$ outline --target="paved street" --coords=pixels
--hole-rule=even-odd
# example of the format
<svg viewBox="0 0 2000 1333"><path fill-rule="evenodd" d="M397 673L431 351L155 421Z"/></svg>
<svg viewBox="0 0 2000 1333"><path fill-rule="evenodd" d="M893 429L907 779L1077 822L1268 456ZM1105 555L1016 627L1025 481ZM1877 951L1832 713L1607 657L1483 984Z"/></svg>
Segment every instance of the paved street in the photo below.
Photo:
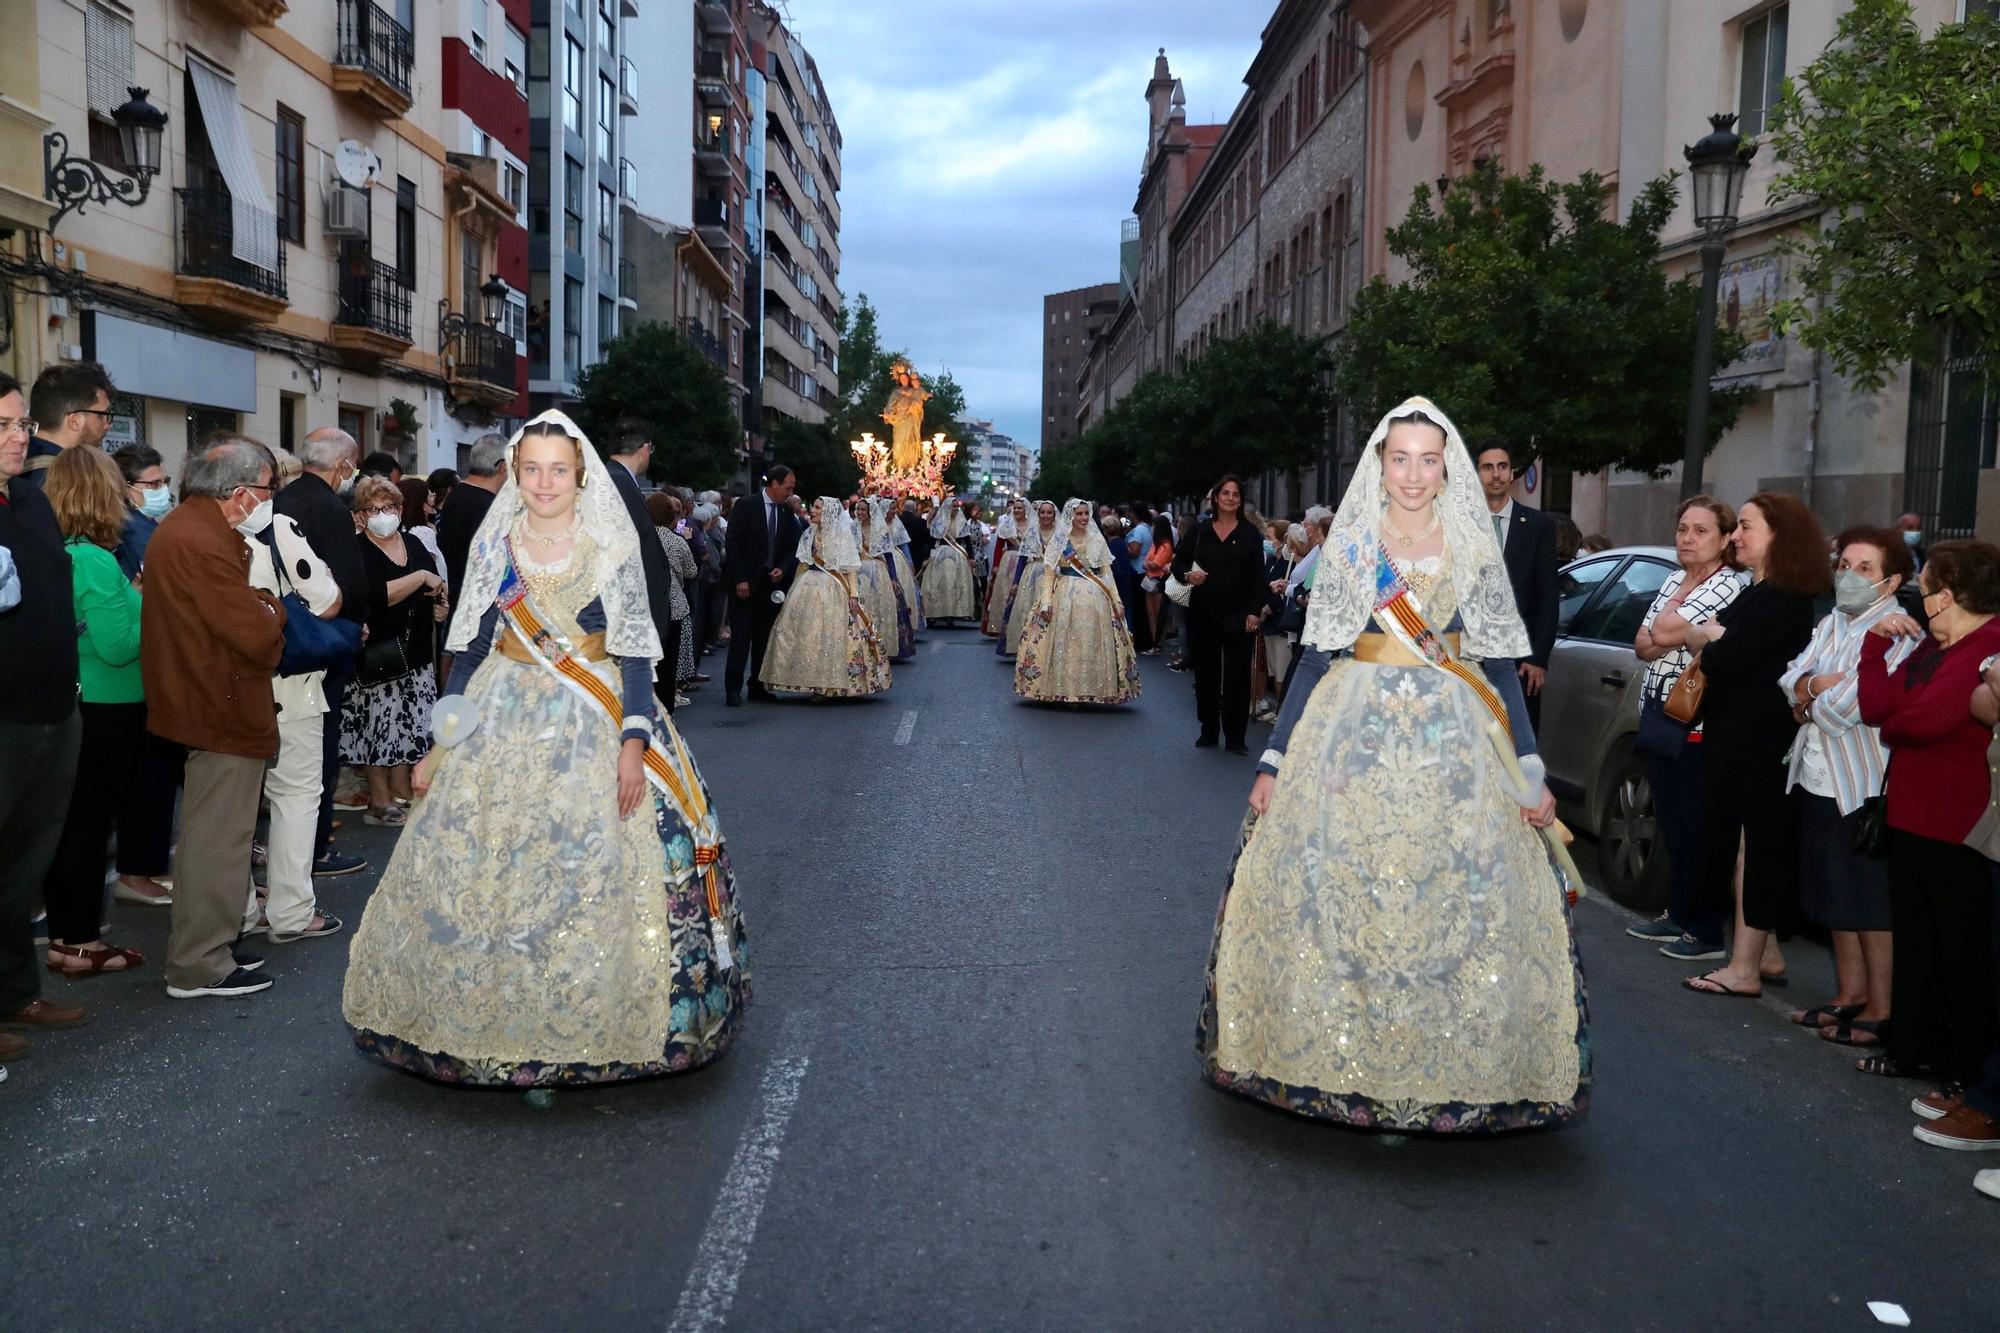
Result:
<svg viewBox="0 0 2000 1333"><path fill-rule="evenodd" d="M1004 1329L1309 1328L1871 1329L1868 1300L1900 1302L1920 1329L1995 1328L2000 1308L2000 1208L1969 1184L1994 1156L1936 1151L1910 1138L1912 1084L1867 1078L1767 1002L1703 1000L1676 989L1674 967L1622 933L1628 917L1600 897L1580 908L1598 1070L1593 1116L1577 1130L1491 1141L1385 1141L1286 1117L1200 1083L1192 1032L1212 914L1250 775L1247 760L1195 749L1186 681L1146 658L1146 698L1115 714L1022 709L988 643L964 630L933 633L885 699L722 709L718 679L681 718L720 802L752 929L756 994L743 1044L715 1069L670 1081L560 1095L543 1111L514 1094L442 1090L354 1056L337 1007L349 935L269 949L276 988L244 1002L174 1003L159 984L165 913L119 904L114 939L150 951L142 977L54 985L97 1006L90 1028L42 1038L0 1091L13 1219L0 1284L0 1326L19 1329L464 1328ZM1830 969L1822 949L1797 945L1789 1000L1826 999ZM323 903L355 923L375 878L321 881ZM385 861L394 835L351 821L344 845Z"/></svg>

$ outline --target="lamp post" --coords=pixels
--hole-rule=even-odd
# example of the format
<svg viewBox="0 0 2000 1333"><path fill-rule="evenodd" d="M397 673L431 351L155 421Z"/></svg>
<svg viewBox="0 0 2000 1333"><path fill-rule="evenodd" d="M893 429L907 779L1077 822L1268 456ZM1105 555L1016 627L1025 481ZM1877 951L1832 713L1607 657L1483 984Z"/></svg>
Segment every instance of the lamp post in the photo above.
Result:
<svg viewBox="0 0 2000 1333"><path fill-rule="evenodd" d="M1735 228L1745 180L1757 146L1745 143L1733 128L1737 118L1734 114L1710 115L1711 132L1695 145L1683 148L1692 180L1691 197L1695 221L1702 229L1702 280L1684 453L1681 493L1683 501L1702 492L1719 281L1729 235Z"/></svg>
<svg viewBox="0 0 2000 1333"><path fill-rule="evenodd" d="M128 86L129 100L111 113L130 175L115 179L87 157L70 156L68 139L59 131L51 131L44 139L45 194L61 207L52 215L48 229L52 233L68 212L80 210L87 203L119 202L135 207L144 203L161 164L161 146L168 115L148 101L148 89Z"/></svg>

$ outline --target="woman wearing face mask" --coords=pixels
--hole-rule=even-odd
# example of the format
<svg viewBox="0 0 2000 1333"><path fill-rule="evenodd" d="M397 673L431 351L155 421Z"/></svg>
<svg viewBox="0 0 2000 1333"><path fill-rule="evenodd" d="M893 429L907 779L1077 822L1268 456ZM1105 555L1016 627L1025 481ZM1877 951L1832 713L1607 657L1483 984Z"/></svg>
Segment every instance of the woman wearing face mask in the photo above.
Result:
<svg viewBox="0 0 2000 1333"><path fill-rule="evenodd" d="M421 542L404 536L405 497L399 487L385 478L364 475L353 488L353 506L365 529L357 536L371 593L367 635L354 683L344 698L340 728L341 761L362 769L368 785L366 824L400 828L405 822L404 808L411 803L410 769L430 748L429 717L437 692L433 661L433 626L448 619L445 583L434 558Z"/></svg>
<svg viewBox="0 0 2000 1333"><path fill-rule="evenodd" d="M1817 1029L1821 1038L1849 1046L1879 1045L1891 1012L1892 942L1887 862L1857 852L1856 839L1864 802L1881 794L1886 756L1879 733L1860 717L1858 669L1867 632L1888 615L1899 614L1897 592L1914 571L1909 550L1894 531L1864 527L1844 531L1836 540L1835 610L1820 621L1808 646L1778 679L1801 725L1790 756L1787 790L1799 793L1802 850L1802 906L1806 917L1830 931L1837 970L1837 995L1827 1003L1792 1013L1792 1022ZM1893 671L1916 645L1916 638L1897 639L1886 657Z"/></svg>
<svg viewBox="0 0 2000 1333"><path fill-rule="evenodd" d="M161 455L149 446L134 444L118 450L112 457L121 474L123 483L124 519L120 539L114 552L117 562L130 580L139 578L147 545L157 524L172 508L171 478L164 471Z"/></svg>

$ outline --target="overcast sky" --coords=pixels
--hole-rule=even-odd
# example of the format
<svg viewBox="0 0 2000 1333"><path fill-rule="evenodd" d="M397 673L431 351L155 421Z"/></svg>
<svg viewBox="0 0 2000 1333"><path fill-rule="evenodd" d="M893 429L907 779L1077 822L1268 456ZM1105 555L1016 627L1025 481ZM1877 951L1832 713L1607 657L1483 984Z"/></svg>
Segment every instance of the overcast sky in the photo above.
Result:
<svg viewBox="0 0 2000 1333"><path fill-rule="evenodd" d="M876 0L786 0L793 27L820 67L843 137L842 295L867 294L880 311L885 345L906 348L924 371L947 367L965 388L969 411L1032 447L1040 442L1040 313L1043 294L1117 279L1117 233L1135 198L1148 123L1143 93L1161 45L1186 88L1190 122L1225 121L1237 100L1271 3L1214 4L1212 0L946 0L925 6Z"/></svg>

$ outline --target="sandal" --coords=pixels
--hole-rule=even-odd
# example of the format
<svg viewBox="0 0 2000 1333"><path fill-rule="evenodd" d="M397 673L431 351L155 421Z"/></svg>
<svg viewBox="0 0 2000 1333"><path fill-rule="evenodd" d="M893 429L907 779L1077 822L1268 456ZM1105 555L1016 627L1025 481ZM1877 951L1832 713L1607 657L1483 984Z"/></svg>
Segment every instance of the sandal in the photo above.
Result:
<svg viewBox="0 0 2000 1333"><path fill-rule="evenodd" d="M1849 1019L1835 1025L1821 1028L1818 1034L1822 1040L1843 1045L1859 1047L1881 1046L1883 1039L1883 1029L1888 1020L1869 1020ZM1868 1040L1856 1040L1857 1032Z"/></svg>
<svg viewBox="0 0 2000 1333"><path fill-rule="evenodd" d="M392 805L385 807L371 807L364 816L364 823L371 826L379 826L397 828L403 827L407 822L404 810L400 806Z"/></svg>
<svg viewBox="0 0 2000 1333"><path fill-rule="evenodd" d="M49 952L63 957L86 960L89 965L82 968L70 968L59 962L48 962L45 958L45 967L48 972L70 978L85 978L106 973L119 973L135 969L144 962L143 955L137 951L109 946L94 950L52 943L48 946ZM118 966L109 966L115 961Z"/></svg>
<svg viewBox="0 0 2000 1333"><path fill-rule="evenodd" d="M1682 983L1683 988L1698 994L1734 998L1759 998L1761 992L1739 991L1718 980L1715 972L1696 977L1684 979ZM1698 986L1698 982L1707 984Z"/></svg>
<svg viewBox="0 0 2000 1333"><path fill-rule="evenodd" d="M1792 1023L1801 1026L1819 1028L1846 1022L1864 1010L1865 1004L1847 1004L1829 1003L1815 1008L1795 1012L1789 1017Z"/></svg>
<svg viewBox="0 0 2000 1333"><path fill-rule="evenodd" d="M1930 1077L1934 1071L1928 1066L1902 1061L1886 1054L1877 1054L1864 1057L1855 1066L1858 1072L1892 1078L1921 1078Z"/></svg>

